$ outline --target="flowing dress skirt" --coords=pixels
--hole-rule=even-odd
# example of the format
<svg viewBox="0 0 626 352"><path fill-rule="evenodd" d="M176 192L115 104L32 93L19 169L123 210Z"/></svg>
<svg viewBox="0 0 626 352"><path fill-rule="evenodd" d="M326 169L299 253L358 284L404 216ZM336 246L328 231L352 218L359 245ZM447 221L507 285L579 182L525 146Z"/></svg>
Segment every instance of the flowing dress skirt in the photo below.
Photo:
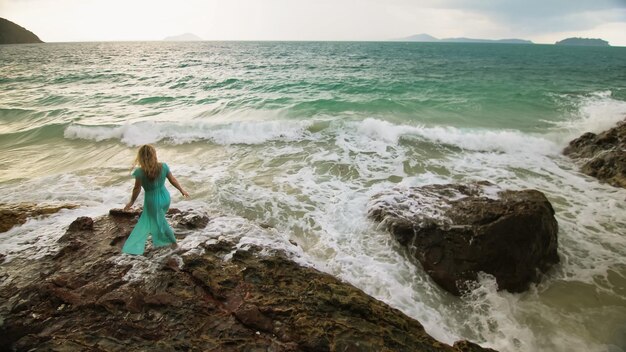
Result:
<svg viewBox="0 0 626 352"><path fill-rule="evenodd" d="M126 241L122 251L125 253L139 255L143 254L148 235L152 235L152 242L154 247L166 246L175 243L176 241L173 231L165 217L170 205L170 195L164 185L151 191L145 191L144 206L142 213L135 227Z"/></svg>

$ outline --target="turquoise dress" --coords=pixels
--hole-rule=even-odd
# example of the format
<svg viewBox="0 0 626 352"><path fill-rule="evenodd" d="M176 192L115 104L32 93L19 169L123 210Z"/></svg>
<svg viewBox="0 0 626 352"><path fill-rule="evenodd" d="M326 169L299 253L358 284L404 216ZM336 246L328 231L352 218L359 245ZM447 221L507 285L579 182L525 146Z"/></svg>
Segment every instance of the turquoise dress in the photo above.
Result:
<svg viewBox="0 0 626 352"><path fill-rule="evenodd" d="M166 220L165 215L170 205L170 195L165 186L165 180L169 171L168 164L162 163L161 171L158 177L152 181L148 179L143 170L140 168L135 169L132 174L134 178L140 179L144 194L144 207L138 222L123 246L122 252L130 254L139 255L143 254L148 235L152 235L152 242L154 247L166 246L175 243L176 239L172 229Z"/></svg>

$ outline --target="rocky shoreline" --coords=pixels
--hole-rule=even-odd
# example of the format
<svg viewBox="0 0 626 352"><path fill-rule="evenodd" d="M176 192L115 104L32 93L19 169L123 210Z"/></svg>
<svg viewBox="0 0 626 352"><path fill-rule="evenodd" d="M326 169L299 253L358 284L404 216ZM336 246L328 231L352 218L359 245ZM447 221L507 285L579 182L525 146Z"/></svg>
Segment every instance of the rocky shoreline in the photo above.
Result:
<svg viewBox="0 0 626 352"><path fill-rule="evenodd" d="M79 206L72 204L37 204L31 203L9 204L4 204L0 203L0 233L5 232L17 225L23 224L30 218L50 215L60 211L63 209L73 209Z"/></svg>
<svg viewBox="0 0 626 352"><path fill-rule="evenodd" d="M626 119L612 128L599 134L588 132L570 142L568 146L563 150L563 154L568 156L581 163L581 172L594 177L600 180L616 187L626 188Z"/></svg>
<svg viewBox="0 0 626 352"><path fill-rule="evenodd" d="M78 218L58 241L60 249L56 254L37 259L15 258L2 264L2 284L0 288L0 351L50 350L55 351L139 351L149 349L164 351L184 350L191 351L493 351L463 340L449 346L430 337L419 322L367 295L358 289L329 275L295 263L289 254L282 251L249 244L243 245L227 233L220 233L220 222L246 221L218 215L210 216L201 212L172 210L168 216L180 238L181 247L152 249L144 258L120 254L120 248L136 221L138 213L115 211L98 218ZM268 231L248 222L250 231ZM196 236L196 241L185 241L185 236Z"/></svg>

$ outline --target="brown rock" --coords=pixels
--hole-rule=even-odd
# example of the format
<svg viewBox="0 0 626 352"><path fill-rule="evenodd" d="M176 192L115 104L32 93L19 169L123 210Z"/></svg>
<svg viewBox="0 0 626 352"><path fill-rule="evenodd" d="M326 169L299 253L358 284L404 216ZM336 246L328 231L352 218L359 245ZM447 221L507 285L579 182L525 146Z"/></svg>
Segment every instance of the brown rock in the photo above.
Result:
<svg viewBox="0 0 626 352"><path fill-rule="evenodd" d="M58 243L66 243L68 244L58 252L56 256L59 257L64 255L70 252L74 252L79 248L83 246L83 244L76 234L82 231L93 231L94 222L92 218L88 217L79 217L72 222L69 226L68 229L64 235L58 239Z"/></svg>
<svg viewBox="0 0 626 352"><path fill-rule="evenodd" d="M91 231L77 225L67 231L65 241L59 242L63 256L47 256L36 260L16 259L2 265L12 284L0 283L0 315L4 318L0 328L0 346L7 350L97 350L118 351L169 350L257 351L460 351L435 340L426 333L420 323L349 285L316 270L299 266L282 253L266 248L237 249L237 243L222 239L212 240L189 253L179 248L170 255L162 256L160 250L148 253L146 257L133 257L121 254L114 239L131 232L137 216L110 215L95 219ZM143 267L143 273L133 272L134 280L129 280L126 275ZM230 260L223 259L228 252L233 254Z"/></svg>
<svg viewBox="0 0 626 352"><path fill-rule="evenodd" d="M68 231L84 231L93 230L93 219L89 217L80 217L75 220L69 225Z"/></svg>
<svg viewBox="0 0 626 352"><path fill-rule="evenodd" d="M233 311L234 314L241 323L253 329L256 329L260 331L269 332L273 332L273 324L272 320L265 316L259 311L258 307L252 304L242 304Z"/></svg>
<svg viewBox="0 0 626 352"><path fill-rule="evenodd" d="M78 207L77 205L69 204L59 204L61 205L49 204L20 203L18 204L0 204L0 232L6 232L16 225L20 225L25 223L30 218L49 215L57 212L63 209L73 209Z"/></svg>
<svg viewBox="0 0 626 352"><path fill-rule="evenodd" d="M458 295L467 287L467 282L476 280L479 272L484 272L495 276L499 288L514 292L526 291L530 283L540 280L538 271L545 272L550 266L559 261L557 253L557 237L558 227L552 206L542 193L534 190L516 191L502 191L487 182L468 185L433 185L402 190L396 189L373 196L368 216L383 224L401 244L407 247L411 255L415 257L434 281L453 294Z"/></svg>
<svg viewBox="0 0 626 352"><path fill-rule="evenodd" d="M617 187L626 188L626 119L615 127L608 130L597 135L593 133L587 132L580 137L570 142L568 146L564 149L563 153L584 163L581 168L582 172Z"/></svg>
<svg viewBox="0 0 626 352"><path fill-rule="evenodd" d="M467 341L463 340L465 341L461 341L455 342L453 346L457 351L462 352L475 352L484 351L482 352L489 351L496 352L495 350L487 348L484 348L474 343Z"/></svg>
<svg viewBox="0 0 626 352"><path fill-rule="evenodd" d="M129 210L125 210L120 208L114 208L109 210L109 215L119 217L133 217L138 216L141 214L142 210L141 208L133 208Z"/></svg>
<svg viewBox="0 0 626 352"><path fill-rule="evenodd" d="M172 213L172 219L174 226L184 228L190 230L202 229L202 228L206 227L210 219L207 214L196 212L179 212L181 211Z"/></svg>

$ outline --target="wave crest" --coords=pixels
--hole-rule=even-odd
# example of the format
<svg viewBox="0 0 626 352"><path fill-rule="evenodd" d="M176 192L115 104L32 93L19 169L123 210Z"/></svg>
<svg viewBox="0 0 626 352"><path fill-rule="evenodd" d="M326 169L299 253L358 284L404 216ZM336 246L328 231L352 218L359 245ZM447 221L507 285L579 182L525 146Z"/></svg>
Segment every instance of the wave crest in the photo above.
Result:
<svg viewBox="0 0 626 352"><path fill-rule="evenodd" d="M227 145L232 144L261 144L273 140L283 140L292 141L304 138L311 122L257 121L250 122L216 123L199 122L195 123L169 123L143 122L118 126L103 126L69 125L64 132L64 137L70 139L82 139L98 141L117 139L130 146L166 141L173 144L183 144L198 141L211 141L217 144Z"/></svg>

